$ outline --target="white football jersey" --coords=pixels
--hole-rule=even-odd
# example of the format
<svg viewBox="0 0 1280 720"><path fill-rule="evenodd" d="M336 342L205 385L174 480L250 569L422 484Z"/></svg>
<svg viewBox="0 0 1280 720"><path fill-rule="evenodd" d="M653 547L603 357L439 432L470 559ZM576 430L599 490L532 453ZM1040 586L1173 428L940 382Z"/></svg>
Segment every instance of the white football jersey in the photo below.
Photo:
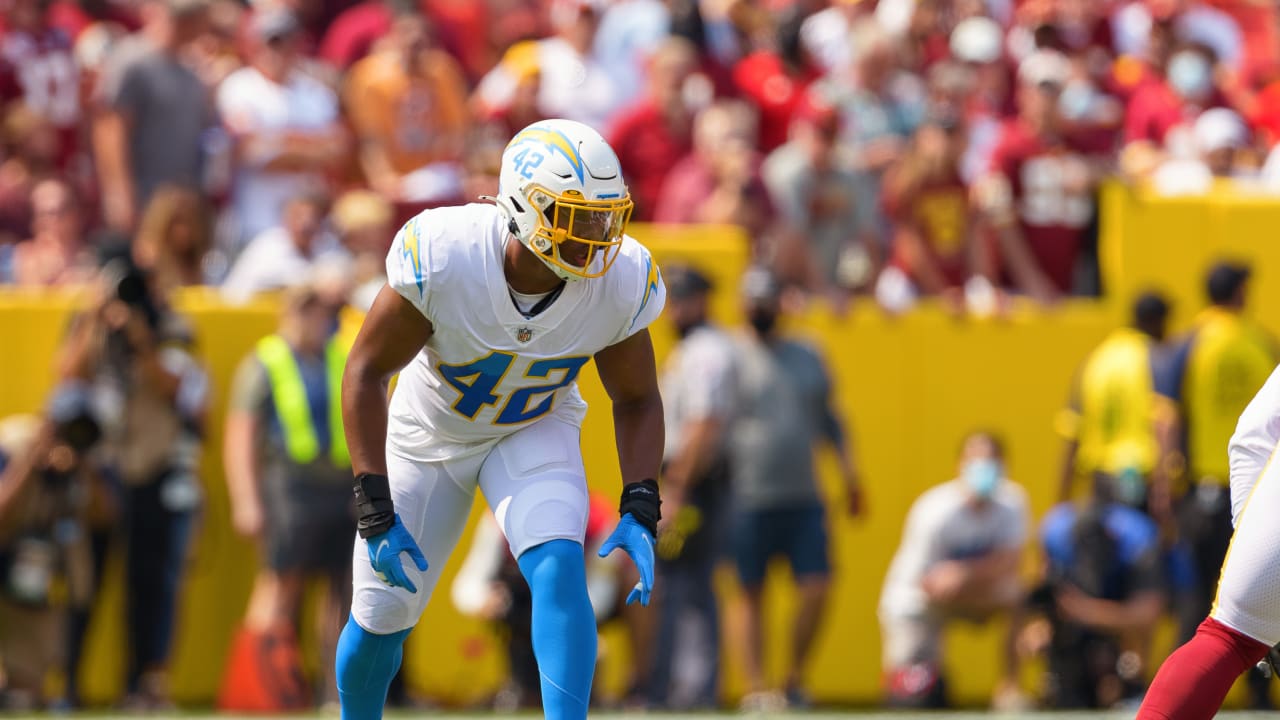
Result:
<svg viewBox="0 0 1280 720"><path fill-rule="evenodd" d="M492 442L548 414L580 426L587 407L575 384L578 374L595 353L647 327L662 312L666 288L648 250L630 237L625 238L614 264L603 277L567 282L559 297L541 312L528 320L515 308L503 270L504 247L510 236L498 208L483 203L424 211L406 224L396 236L386 261L388 283L431 321L435 332L424 348L401 373L389 408L388 449L412 461L446 460L484 449Z"/></svg>
<svg viewBox="0 0 1280 720"><path fill-rule="evenodd" d="M1277 367L1240 416L1228 448L1230 468L1230 485L1233 525L1238 523L1241 513L1257 482L1262 476L1273 456L1280 452L1280 367Z"/></svg>

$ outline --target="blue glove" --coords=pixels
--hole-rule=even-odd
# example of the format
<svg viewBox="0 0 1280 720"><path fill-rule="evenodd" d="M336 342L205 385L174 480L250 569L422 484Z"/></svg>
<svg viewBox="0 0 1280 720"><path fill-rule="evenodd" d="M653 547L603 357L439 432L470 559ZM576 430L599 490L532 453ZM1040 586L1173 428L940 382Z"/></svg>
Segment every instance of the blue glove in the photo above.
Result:
<svg viewBox="0 0 1280 720"><path fill-rule="evenodd" d="M621 548L628 554L639 571L640 580L627 597L626 604L631 604L638 599L642 605L647 606L654 583L654 539L648 530L641 525L631 514L627 513L623 515L617 527L600 548L598 555L603 558L616 549Z"/></svg>
<svg viewBox="0 0 1280 720"><path fill-rule="evenodd" d="M401 553L407 552L419 571L427 571L428 563L414 539L396 513L393 524L386 532L366 538L367 546L371 564L377 577L383 582L393 587L402 587L413 593L417 592L416 587L404 571L400 557Z"/></svg>

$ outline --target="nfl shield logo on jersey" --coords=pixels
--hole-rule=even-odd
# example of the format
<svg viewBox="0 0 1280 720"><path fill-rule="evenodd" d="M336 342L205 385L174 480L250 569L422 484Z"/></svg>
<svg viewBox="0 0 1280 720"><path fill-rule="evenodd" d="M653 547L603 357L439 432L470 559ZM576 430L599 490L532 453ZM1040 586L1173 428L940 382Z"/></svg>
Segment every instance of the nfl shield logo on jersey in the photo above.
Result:
<svg viewBox="0 0 1280 720"><path fill-rule="evenodd" d="M527 343L532 339L533 333L533 329L526 327L522 327L516 330L516 339L521 343Z"/></svg>

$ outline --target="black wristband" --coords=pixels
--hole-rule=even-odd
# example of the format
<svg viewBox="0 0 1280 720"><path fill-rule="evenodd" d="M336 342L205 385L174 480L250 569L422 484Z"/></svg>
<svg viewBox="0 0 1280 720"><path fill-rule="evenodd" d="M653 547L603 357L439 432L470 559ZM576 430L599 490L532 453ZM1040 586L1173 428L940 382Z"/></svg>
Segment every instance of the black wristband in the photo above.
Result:
<svg viewBox="0 0 1280 720"><path fill-rule="evenodd" d="M657 482L652 479L646 479L623 487L619 509L620 515L630 514L655 537L657 533L657 523L661 518L660 506L661 502Z"/></svg>
<svg viewBox="0 0 1280 720"><path fill-rule="evenodd" d="M365 539L380 534L390 529L394 523L395 515L388 479L385 475L362 473L355 478L354 488L357 510L357 529L360 536Z"/></svg>

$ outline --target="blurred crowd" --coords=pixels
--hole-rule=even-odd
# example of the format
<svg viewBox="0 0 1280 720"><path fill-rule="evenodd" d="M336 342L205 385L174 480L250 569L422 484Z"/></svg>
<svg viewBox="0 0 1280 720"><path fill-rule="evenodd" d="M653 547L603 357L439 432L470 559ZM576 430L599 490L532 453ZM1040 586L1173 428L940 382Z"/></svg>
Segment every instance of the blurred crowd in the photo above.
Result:
<svg viewBox="0 0 1280 720"><path fill-rule="evenodd" d="M8 707L79 703L75 669L110 547L125 550L125 706L164 710L175 609L203 485L195 475L201 452L222 452L234 530L258 544L261 560L217 703L236 711L296 709L333 698L332 678L302 674L297 621L307 582L326 581L316 632L325 657L347 602L351 521L336 386L347 348L337 328L344 307L366 308L383 281L384 258L397 226L424 208L471 201L495 190L501 152L514 131L543 117L568 117L600 128L619 155L641 222L736 225L750 242L752 269L741 280L744 328L718 329L707 320L708 278L689 268L664 268L678 344L666 365L668 434L656 604L649 614L620 606L630 566L602 563L590 568L597 620L627 625L633 653L627 705L700 709L719 705L721 637L734 644L746 669L747 709L807 706L802 674L822 621L829 587L828 506L860 516L863 488L849 428L832 410L830 377L820 353L780 332L778 318L811 297L840 311L859 296L899 313L928 296L959 312L998 313L1015 294L1042 303L1098 294L1099 181L1114 176L1163 194L1280 193L1280 5L1246 0L306 0L0 0L0 283L26 287L77 286L86 292L54 365L59 382L43 413L0 421L0 695ZM880 614L887 700L906 706L946 702L940 643L947 623L1008 618L1012 627L997 703L1018 707L1017 670L1030 656L1049 658L1042 700L1055 707L1111 705L1135 697L1153 660L1150 628L1163 613L1177 616L1185 634L1203 614L1230 527L1224 458L1231 423L1277 360L1271 340L1239 317L1249 270L1225 263L1206 278L1209 307L1183 335L1165 337L1166 300L1143 296L1133 318L1086 361L1059 429L1069 439L1062 501L1033 535L1024 494L1005 474L1002 439L979 429L960 441L956 476L918 499L884 586ZM265 291L282 293L281 324L244 358L231 389L224 448L206 448L209 383L189 321L170 304L176 290L199 285L237 304ZM494 622L506 638L513 683L497 704L517 708L537 701L527 628L528 596L498 536L482 525L451 597L459 611ZM788 561L798 596L784 683L771 687L762 663L766 568L778 556ZM732 628L719 618L711 574L727 558L736 570L745 603ZM815 481L814 449L826 446L836 456L843 494L824 503ZM1038 586L1019 581L1022 552L1035 539L1046 561ZM44 679L61 668L66 682L50 695Z"/></svg>
<svg viewBox="0 0 1280 720"><path fill-rule="evenodd" d="M424 207L468 201L494 189L501 149L515 130L544 116L577 119L601 130L617 149L642 222L730 224L745 229L755 261L770 266L786 284L843 307L857 293L899 312L926 295L985 314L999 309L1007 292L1049 303L1067 294L1097 295L1098 182L1117 175L1167 194L1203 193L1223 184L1280 193L1280 12L1273 3L1230 0L497 0L461 4L439 0L3 0L0 28L0 281L28 286L76 283L95 267L105 237L133 237L172 270L175 284L220 286L232 301L278 287L304 267L331 261L351 268L357 286L377 283L382 255L399 223Z"/></svg>

